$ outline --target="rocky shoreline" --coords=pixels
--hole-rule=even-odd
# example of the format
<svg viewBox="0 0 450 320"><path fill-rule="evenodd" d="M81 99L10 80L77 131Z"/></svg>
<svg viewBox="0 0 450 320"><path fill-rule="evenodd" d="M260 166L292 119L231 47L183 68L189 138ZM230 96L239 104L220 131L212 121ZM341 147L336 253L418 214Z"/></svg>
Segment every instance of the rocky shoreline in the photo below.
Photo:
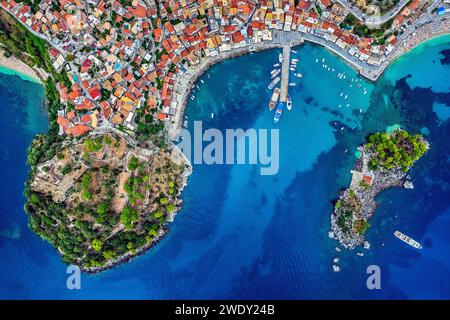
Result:
<svg viewBox="0 0 450 320"><path fill-rule="evenodd" d="M116 266L121 264L126 263L139 256L145 253L160 242L167 234L168 232L167 228L164 228L156 238L150 243L136 249L134 253L128 252L125 254L112 261L111 261L100 267L86 268L80 265L80 269L84 272L88 274L94 274L102 272L110 269Z"/></svg>
<svg viewBox="0 0 450 320"><path fill-rule="evenodd" d="M369 221L377 207L375 199L376 196L383 191L389 188L396 187L402 187L406 180L408 175L400 170L394 170L396 171L386 173L376 172L377 176L377 179L369 190L361 188L355 191L356 196L360 199L362 205L360 213L362 218ZM361 245L367 245L364 235L364 233L360 234L355 238L349 237L342 231L337 222L338 214L335 209L331 217L331 226L332 238L338 240L343 247L349 249L353 249ZM343 200L348 199L351 188L342 190L338 199Z"/></svg>
<svg viewBox="0 0 450 320"><path fill-rule="evenodd" d="M396 167L389 170L382 169L370 170L369 165L370 161L377 156L373 149L368 148L369 143L357 149L361 153L361 157L356 160L352 172L352 180L349 187L341 191L339 197L335 202L334 209L330 217L331 229L329 233L329 237L338 241L344 248L353 249L363 244L365 248L369 248L370 244L365 240L365 232L370 226L369 222L377 207L375 197L381 192L389 188L398 187L403 187L407 189L414 188L407 171L400 167ZM428 150L429 145L427 141L423 140Z"/></svg>

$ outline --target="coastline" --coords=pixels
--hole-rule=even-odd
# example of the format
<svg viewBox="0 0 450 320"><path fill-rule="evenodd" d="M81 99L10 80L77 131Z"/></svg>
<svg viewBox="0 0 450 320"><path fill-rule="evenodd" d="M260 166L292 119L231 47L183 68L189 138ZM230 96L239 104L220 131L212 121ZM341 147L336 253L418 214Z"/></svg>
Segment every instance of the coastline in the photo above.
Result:
<svg viewBox="0 0 450 320"><path fill-rule="evenodd" d="M429 23L422 26L416 30L416 34L422 32L426 34L423 37L417 36L411 36L403 41L402 45L397 46L380 66L372 66L366 63L364 63L373 68L374 72L371 73L369 69L352 60L346 56L346 51L342 52L333 47L330 43L321 41L313 38L308 34L307 38L302 35L297 39L289 43L291 47L295 47L307 42L323 47L339 57L348 65L356 70L360 75L369 80L375 82L383 75L388 66L412 50L438 37L450 36L450 23L444 23L444 29L430 35L426 33L430 27ZM286 43L278 42L270 41L272 42L265 42L259 45L248 46L232 51L221 53L214 57L208 58L203 61L193 69L192 67L175 82L175 91L177 95L177 110L175 117L168 130L168 135L170 139L174 139L179 133L187 102L188 97L197 80L214 65L224 61L244 55L252 53L271 49L280 48Z"/></svg>
<svg viewBox="0 0 450 320"><path fill-rule="evenodd" d="M392 167L388 168L379 166L374 168L370 165L374 160L377 165L380 161L375 143L384 143L371 138L376 135L372 135L367 142L357 148L361 155L355 162L351 171L352 177L350 184L348 187L340 191L339 197L334 202L334 207L330 219L331 229L329 233L329 237L338 241L343 248L350 249L354 249L358 246L363 245L366 249L371 245L366 241L365 234L370 225L370 220L377 208L376 196L385 190L396 187L408 189L414 188L408 172L414 164L431 148L429 142L421 135L416 141L421 144L423 149L419 146L417 147L403 135L398 138L394 142L397 148L405 148L400 151L413 155L417 155L417 157L410 156L406 161L412 162L406 167L395 160L391 160ZM398 136L406 131L398 129L389 135L389 138ZM391 157L394 158L399 155L398 151ZM377 145L386 148L383 144ZM388 152L393 149L390 149L382 152ZM410 146L414 146L412 150Z"/></svg>
<svg viewBox="0 0 450 320"><path fill-rule="evenodd" d="M156 238L151 242L143 246L136 249L134 253L128 252L114 260L109 262L101 267L87 268L80 266L80 269L84 272L88 274L95 274L111 269L116 266L126 263L139 256L145 253L156 245L166 236L168 232L168 228L163 228Z"/></svg>
<svg viewBox="0 0 450 320"><path fill-rule="evenodd" d="M405 56L407 54L423 45L427 44L428 42L438 38L443 37L450 36L450 23L446 24L447 29L435 33L428 37L421 38L417 36L414 37L410 36L402 45L397 47L391 54L384 64L379 67L379 74L374 81L375 81L384 74L384 72L387 68L389 66ZM428 28L430 28L430 24L426 24L417 30L418 33L422 32Z"/></svg>
<svg viewBox="0 0 450 320"><path fill-rule="evenodd" d="M80 265L80 269L84 272L88 274L94 274L111 269L116 266L126 263L141 255L142 255L158 244L162 240L166 237L169 231L168 225L173 222L175 217L179 211L181 211L183 202L181 198L181 195L184 189L187 185L188 178L192 173L192 166L189 161L181 151L176 145L172 144L172 156L174 161L178 161L180 165L185 165L186 167L182 175L183 184L180 190L178 195L179 201L177 205L176 210L172 212L167 220L166 224L161 231L151 242L144 245L136 249L134 253L128 252L122 255L100 267L85 268Z"/></svg>
<svg viewBox="0 0 450 320"><path fill-rule="evenodd" d="M249 46L221 53L216 56L203 60L200 64L190 69L181 77L175 83L177 98L178 105L180 108L176 114L176 118L168 130L168 137L173 140L179 133L187 102L187 100L190 95L192 89L199 78L213 66L224 61L242 56L253 53L282 47L284 43L276 43L272 41L260 44L260 45ZM304 42L304 38L300 38L290 43L291 47L296 47Z"/></svg>
<svg viewBox="0 0 450 320"><path fill-rule="evenodd" d="M282 47L286 43L271 41L255 45L238 48L231 51L220 53L216 56L206 58L198 65L193 68L189 68L187 72L177 79L175 85L177 96L177 108L173 122L170 127L168 137L171 138L178 133L180 128L189 95L197 80L214 65L223 61L255 52ZM331 44L316 43L324 47L343 59L348 64L358 70L362 76L371 80L376 81L384 72L391 62L417 46L431 39L444 34L448 34L448 29L428 38L417 40L414 46L408 48L408 43L405 43L395 49L392 54L388 56L384 64L378 67L373 67L376 71L375 79L371 79L367 74L363 74L364 67L357 63L346 57L345 51L335 50ZM25 80L34 81L43 85L42 75L39 69L30 67L14 57L6 58L0 52L0 64L10 70L18 72L23 77L30 77ZM82 270L88 273L94 273L109 269L118 264L126 262L137 256L141 255L158 243L168 232L165 228L153 241L139 248L133 253L127 253L104 266L96 268L88 268ZM306 41L315 42L305 38L299 33L298 40L288 42L293 47L297 46ZM175 215L181 208L177 208L173 215L172 220Z"/></svg>
<svg viewBox="0 0 450 320"><path fill-rule="evenodd" d="M48 76L43 70L37 70L27 65L23 62L16 58L12 56L8 58L4 54L2 50L0 50L0 72L11 75L16 75L22 78L22 79L44 85L44 82Z"/></svg>

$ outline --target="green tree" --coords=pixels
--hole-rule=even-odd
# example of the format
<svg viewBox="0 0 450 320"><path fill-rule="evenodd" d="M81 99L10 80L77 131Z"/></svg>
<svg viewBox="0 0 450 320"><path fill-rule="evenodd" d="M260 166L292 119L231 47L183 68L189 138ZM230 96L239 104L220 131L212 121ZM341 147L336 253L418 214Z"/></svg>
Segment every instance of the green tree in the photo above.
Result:
<svg viewBox="0 0 450 320"><path fill-rule="evenodd" d="M98 239L94 239L91 244L91 246L94 250L98 252L101 251L102 247L103 247L103 243L102 241Z"/></svg>
<svg viewBox="0 0 450 320"><path fill-rule="evenodd" d="M121 217L121 221L124 226L128 229L132 229L133 225L133 223L137 221L138 219L138 215L137 211L130 207L126 207L122 210Z"/></svg>
<svg viewBox="0 0 450 320"><path fill-rule="evenodd" d="M128 164L128 170L132 171L133 170L137 169L138 165L139 165L138 158L134 157L131 157L131 158Z"/></svg>

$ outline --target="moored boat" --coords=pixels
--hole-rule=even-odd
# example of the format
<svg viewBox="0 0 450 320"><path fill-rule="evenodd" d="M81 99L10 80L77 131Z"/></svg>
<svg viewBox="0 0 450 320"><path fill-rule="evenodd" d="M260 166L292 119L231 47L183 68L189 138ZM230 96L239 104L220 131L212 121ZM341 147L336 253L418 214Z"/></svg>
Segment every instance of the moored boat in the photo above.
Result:
<svg viewBox="0 0 450 320"><path fill-rule="evenodd" d="M271 76L272 79L276 77L281 72L280 69L276 69L275 71Z"/></svg>
<svg viewBox="0 0 450 320"><path fill-rule="evenodd" d="M283 55L281 52L279 55L279 63L282 63L283 59Z"/></svg>
<svg viewBox="0 0 450 320"><path fill-rule="evenodd" d="M268 85L268 89L271 89L269 90L273 89L280 80L280 78L278 75L276 78L272 80L270 84Z"/></svg>
<svg viewBox="0 0 450 320"><path fill-rule="evenodd" d="M281 101L278 105L277 109L275 113L274 118L273 120L276 125L279 121L280 120L283 109L283 104Z"/></svg>
<svg viewBox="0 0 450 320"><path fill-rule="evenodd" d="M300 78L302 77L302 74L300 73L295 73L294 76Z"/></svg>
<svg viewBox="0 0 450 320"><path fill-rule="evenodd" d="M279 98L280 90L279 88L275 88L270 101L269 104L269 110L272 111L275 107L276 103L277 103Z"/></svg>
<svg viewBox="0 0 450 320"><path fill-rule="evenodd" d="M417 249L422 249L422 245L420 243L406 235L401 232L397 230L397 231L394 232L394 236L396 237L402 241Z"/></svg>
<svg viewBox="0 0 450 320"><path fill-rule="evenodd" d="M288 93L287 98L287 108L289 112L292 108L292 100L290 96L289 95Z"/></svg>

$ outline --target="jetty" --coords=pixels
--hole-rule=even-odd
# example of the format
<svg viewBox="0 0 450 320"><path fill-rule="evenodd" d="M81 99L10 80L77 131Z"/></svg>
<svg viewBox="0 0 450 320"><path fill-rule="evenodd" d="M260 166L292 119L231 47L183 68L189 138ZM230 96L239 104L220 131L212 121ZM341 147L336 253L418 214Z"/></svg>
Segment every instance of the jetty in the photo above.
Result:
<svg viewBox="0 0 450 320"><path fill-rule="evenodd" d="M280 102L285 102L287 101L288 89L289 79L289 75L290 57L291 49L290 45L284 45L282 46L283 50L283 57L281 69L281 85Z"/></svg>

